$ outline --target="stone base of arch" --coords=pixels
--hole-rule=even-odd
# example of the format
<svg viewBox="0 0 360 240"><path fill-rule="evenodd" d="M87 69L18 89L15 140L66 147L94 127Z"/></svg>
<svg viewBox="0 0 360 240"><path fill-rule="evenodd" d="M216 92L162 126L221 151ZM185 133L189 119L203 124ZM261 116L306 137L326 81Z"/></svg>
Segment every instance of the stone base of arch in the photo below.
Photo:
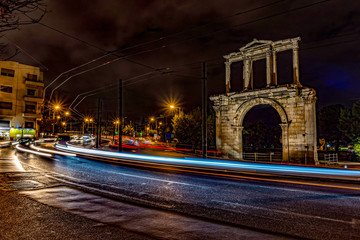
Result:
<svg viewBox="0 0 360 240"><path fill-rule="evenodd" d="M278 112L281 119L280 125L282 130L283 161L301 163L317 163L316 110L315 112L316 94L314 89L290 85L267 89L252 91L227 93L209 97L214 102L214 109L216 113L216 140L217 150L223 152L224 155L231 158L242 159L243 153L242 135L243 125L243 120L247 112L255 106L264 104L272 106Z"/></svg>

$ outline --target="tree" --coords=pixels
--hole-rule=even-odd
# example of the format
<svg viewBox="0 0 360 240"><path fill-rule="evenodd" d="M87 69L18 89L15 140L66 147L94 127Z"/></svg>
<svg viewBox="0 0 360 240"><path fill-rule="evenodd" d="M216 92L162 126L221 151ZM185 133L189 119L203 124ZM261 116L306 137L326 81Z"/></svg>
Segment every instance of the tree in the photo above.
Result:
<svg viewBox="0 0 360 240"><path fill-rule="evenodd" d="M131 136L135 131L134 127L130 124L123 126L123 131L124 135L126 135Z"/></svg>
<svg viewBox="0 0 360 240"><path fill-rule="evenodd" d="M324 138L326 142L333 142L335 145L336 149L338 149L339 145L347 141L347 139L345 135L339 128L339 127L341 112L345 110L345 106L338 104L334 105L331 105L321 108L319 112L318 113L318 120L319 138Z"/></svg>
<svg viewBox="0 0 360 240"><path fill-rule="evenodd" d="M354 104L353 105L351 109L343 109L341 112L339 122L339 129L352 141L356 141L360 136L360 101L359 101Z"/></svg>
<svg viewBox="0 0 360 240"><path fill-rule="evenodd" d="M44 0L0 0L0 34L8 31L17 29L23 25L27 25L37 23L42 19L46 12ZM9 49L7 44L0 43L0 54L3 60L6 60L10 59L16 55L21 52L16 46L15 50Z"/></svg>
<svg viewBox="0 0 360 240"><path fill-rule="evenodd" d="M44 0L0 0L0 32L3 32L16 29L23 25L33 24L38 22L42 19L46 12L45 7Z"/></svg>
<svg viewBox="0 0 360 240"><path fill-rule="evenodd" d="M202 117L200 108L197 108L187 114L181 111L173 116L172 122L173 132L175 136L179 143L190 145L195 149L201 146L202 136L202 120L201 122ZM211 146L211 144L215 145L215 138L214 136L215 128L214 124L215 120L214 114L210 113L207 120L208 126L207 130L208 140L208 145Z"/></svg>

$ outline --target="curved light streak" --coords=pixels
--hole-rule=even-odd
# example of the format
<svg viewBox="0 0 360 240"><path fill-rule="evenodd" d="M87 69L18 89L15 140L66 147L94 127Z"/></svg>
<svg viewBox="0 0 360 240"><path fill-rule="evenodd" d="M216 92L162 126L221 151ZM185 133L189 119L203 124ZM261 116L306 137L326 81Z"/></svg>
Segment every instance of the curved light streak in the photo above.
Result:
<svg viewBox="0 0 360 240"><path fill-rule="evenodd" d="M48 149L37 147L33 145L30 145L30 148L34 149L40 152L53 153L51 154L62 155L75 157L76 155L77 154L63 152L54 150Z"/></svg>
<svg viewBox="0 0 360 240"><path fill-rule="evenodd" d="M44 153L28 149L20 147L20 144L17 144L15 148L20 151L30 153L37 155L43 156L46 157L52 157L52 154Z"/></svg>
<svg viewBox="0 0 360 240"><path fill-rule="evenodd" d="M355 177L358 181L360 178L360 171L356 170L342 169L333 169L312 167L298 166L280 165L259 163L239 162L226 160L193 158L178 158L154 156L142 155L126 153L122 153L99 150L76 147L70 145L66 146L56 144L55 147L62 150L86 154L90 154L94 156L103 157L125 158L126 159L139 160L150 163L160 163L174 165L179 165L193 167L205 167L211 170L217 169L218 170L238 170L236 171L247 170L276 173L295 174L304 174L314 176L336 176Z"/></svg>

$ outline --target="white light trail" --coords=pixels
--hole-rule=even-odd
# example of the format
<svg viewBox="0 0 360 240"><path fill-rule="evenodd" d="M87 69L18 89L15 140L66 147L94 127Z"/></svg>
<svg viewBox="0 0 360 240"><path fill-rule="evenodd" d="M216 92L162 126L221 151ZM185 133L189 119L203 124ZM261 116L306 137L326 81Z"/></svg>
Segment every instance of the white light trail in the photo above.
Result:
<svg viewBox="0 0 360 240"><path fill-rule="evenodd" d="M48 157L52 157L52 154L38 152L38 151L31 150L20 147L19 143L15 148L20 151L30 153L41 156Z"/></svg>
<svg viewBox="0 0 360 240"><path fill-rule="evenodd" d="M33 145L30 145L30 148L37 150L37 151L50 153L58 155L62 155L76 157L76 154L63 152L54 150L48 149L37 147Z"/></svg>

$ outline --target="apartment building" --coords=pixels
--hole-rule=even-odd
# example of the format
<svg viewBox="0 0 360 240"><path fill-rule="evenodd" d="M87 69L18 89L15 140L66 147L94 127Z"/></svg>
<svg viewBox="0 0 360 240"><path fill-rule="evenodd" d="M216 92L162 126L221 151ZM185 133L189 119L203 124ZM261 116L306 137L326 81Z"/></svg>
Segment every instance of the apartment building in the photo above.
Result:
<svg viewBox="0 0 360 240"><path fill-rule="evenodd" d="M41 111L43 103L43 93L44 87L43 78L43 74L38 67L31 66L11 61L0 61L0 138L11 139L26 137L36 136L38 132L39 128L38 122L41 118Z"/></svg>

